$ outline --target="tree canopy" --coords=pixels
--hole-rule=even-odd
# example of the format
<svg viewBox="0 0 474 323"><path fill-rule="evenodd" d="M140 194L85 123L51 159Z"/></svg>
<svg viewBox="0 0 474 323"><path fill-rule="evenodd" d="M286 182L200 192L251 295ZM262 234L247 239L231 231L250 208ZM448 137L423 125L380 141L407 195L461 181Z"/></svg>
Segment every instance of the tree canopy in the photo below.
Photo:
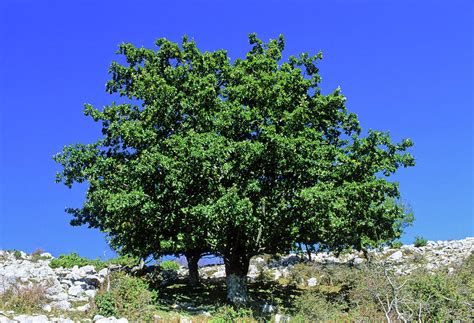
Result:
<svg viewBox="0 0 474 323"><path fill-rule="evenodd" d="M101 109L86 104L85 115L102 124L102 137L95 143L66 146L54 159L63 166L56 179L70 187L74 182L86 182L88 186L83 207L68 210L73 216L72 225L88 225L106 232L112 245L121 252L144 257L151 255L158 257L166 253L199 255L209 252L222 256L226 267L229 300L234 303L247 302L245 279L251 257L260 253L287 252L300 243L338 250L349 247L361 249L389 242L400 236L403 226L412 219L399 202L398 184L387 179L400 167L414 166L414 159L406 150L413 145L409 139L393 144L388 133L371 131L363 137L356 115L346 110L344 97L339 88L327 95L321 93L317 63L322 57L321 52L313 56L306 53L283 60L284 37L264 43L252 33L249 37L251 48L244 59L231 60L225 50L202 52L186 37L178 44L163 38L156 42L157 50L138 48L130 44L120 44L118 53L124 56L126 63L113 62L110 67L111 78L105 87L109 93L119 95L124 103L114 103Z"/></svg>

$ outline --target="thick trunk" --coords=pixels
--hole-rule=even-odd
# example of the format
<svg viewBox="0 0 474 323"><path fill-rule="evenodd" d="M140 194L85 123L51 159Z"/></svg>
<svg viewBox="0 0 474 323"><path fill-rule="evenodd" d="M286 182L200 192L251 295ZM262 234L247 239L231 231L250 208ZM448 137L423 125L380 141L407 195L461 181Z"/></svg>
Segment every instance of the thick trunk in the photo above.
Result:
<svg viewBox="0 0 474 323"><path fill-rule="evenodd" d="M198 261L199 261L201 257L201 253L197 251L190 251L186 253L185 252L185 256L187 261L189 274L188 275L188 279L189 285L194 286L200 285L199 284L199 280Z"/></svg>
<svg viewBox="0 0 474 323"><path fill-rule="evenodd" d="M311 249L308 248L308 246L306 246L306 250L308 257L308 259L311 263L312 259L312 254Z"/></svg>
<svg viewBox="0 0 474 323"><path fill-rule="evenodd" d="M224 257L225 268L226 274L227 294L227 298L228 302L232 304L237 306L246 304L249 300L247 288L247 275L249 267L250 258L245 255L237 254L229 254Z"/></svg>
<svg viewBox="0 0 474 323"><path fill-rule="evenodd" d="M235 274L231 274L226 276L227 294L227 298L228 302L234 305L240 306L241 305L245 305L248 301L247 278L246 276L239 276Z"/></svg>

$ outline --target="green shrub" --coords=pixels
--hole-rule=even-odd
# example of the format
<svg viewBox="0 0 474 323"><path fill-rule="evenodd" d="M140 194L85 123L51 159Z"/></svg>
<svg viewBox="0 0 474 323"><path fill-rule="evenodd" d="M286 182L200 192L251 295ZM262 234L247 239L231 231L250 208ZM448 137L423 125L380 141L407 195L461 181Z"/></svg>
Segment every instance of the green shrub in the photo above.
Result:
<svg viewBox="0 0 474 323"><path fill-rule="evenodd" d="M100 264L102 262L99 260L93 260L81 257L76 253L70 253L72 254L61 255L57 258L53 259L49 264L51 268L57 268L61 267L66 268L71 268L77 265L79 267L80 267L88 265L92 265L96 266Z"/></svg>
<svg viewBox="0 0 474 323"><path fill-rule="evenodd" d="M400 241L393 241L390 246L392 247L390 248L398 249L402 247L403 245L404 244Z"/></svg>
<svg viewBox="0 0 474 323"><path fill-rule="evenodd" d="M139 262L139 258L128 255L121 255L123 256L118 256L120 257L110 259L104 262L105 263L105 267L109 265L110 264L114 265L118 265L127 267L131 267L136 266Z"/></svg>
<svg viewBox="0 0 474 323"><path fill-rule="evenodd" d="M273 270L267 269L264 267L263 267L259 269L259 272L257 277L257 281L262 282L272 282L274 279L274 275L272 271Z"/></svg>
<svg viewBox="0 0 474 323"><path fill-rule="evenodd" d="M296 313L295 311L294 316L295 321L300 322L319 322L333 320L342 319L343 312L342 309L344 306L335 302L328 301L324 295L319 293L306 292L301 295L295 300L295 305Z"/></svg>
<svg viewBox="0 0 474 323"><path fill-rule="evenodd" d="M445 273L440 272L433 274L425 272L420 272L413 275L407 287L409 293L416 302L421 310L423 321L450 321L458 319L467 320L472 312L472 297L473 290L469 293L462 293L463 286L462 282L458 280L457 276L450 277ZM471 278L474 273L471 271Z"/></svg>
<svg viewBox="0 0 474 323"><path fill-rule="evenodd" d="M166 260L162 262L161 261L160 266L162 270L167 270L176 271L180 269L180 265L176 262L171 260Z"/></svg>
<svg viewBox="0 0 474 323"><path fill-rule="evenodd" d="M65 255L61 255L57 258L53 259L49 264L51 268L57 268L61 267L66 268L71 268L77 265L79 267L90 265L94 266L98 270L105 268L112 264L124 266L131 267L137 264L139 259L131 256L126 255L104 261L97 259L94 260L86 258L80 256L76 253L72 253Z"/></svg>
<svg viewBox="0 0 474 323"><path fill-rule="evenodd" d="M157 292L150 290L147 282L140 278L130 276L120 272L112 274L110 280L110 290L101 290L95 298L95 303L97 314L105 316L115 316L124 317L134 321L146 321L151 320L154 308L154 304L157 299Z"/></svg>
<svg viewBox="0 0 474 323"><path fill-rule="evenodd" d="M22 257L22 255L20 251L18 250L13 250L13 254L16 259L21 259Z"/></svg>
<svg viewBox="0 0 474 323"><path fill-rule="evenodd" d="M100 293L96 295L94 301L97 308L97 313L100 315L108 317L117 315L116 304L116 300L115 302L114 295L110 292L103 292L105 293Z"/></svg>
<svg viewBox="0 0 474 323"><path fill-rule="evenodd" d="M299 263L294 265L290 272L289 278L289 284L294 286L305 285L308 279L313 277L318 278L318 282L322 274L321 267L314 265L310 265L302 263Z"/></svg>
<svg viewBox="0 0 474 323"><path fill-rule="evenodd" d="M215 311L213 318L209 322L215 323L236 322L234 321L243 322L248 322L253 321L253 313L251 309L247 308L242 308L236 309L230 306L222 306Z"/></svg>
<svg viewBox="0 0 474 323"><path fill-rule="evenodd" d="M418 236L416 238L415 236L414 246L417 247L422 247L426 246L428 241L422 237Z"/></svg>

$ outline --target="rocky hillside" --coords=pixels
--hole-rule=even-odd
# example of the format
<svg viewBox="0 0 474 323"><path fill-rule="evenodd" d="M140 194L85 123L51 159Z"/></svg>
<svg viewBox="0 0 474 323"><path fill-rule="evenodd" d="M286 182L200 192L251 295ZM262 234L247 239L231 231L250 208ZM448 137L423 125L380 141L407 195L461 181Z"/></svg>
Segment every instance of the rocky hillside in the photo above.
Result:
<svg viewBox="0 0 474 323"><path fill-rule="evenodd" d="M101 286L106 285L110 272L121 268L114 266L97 270L92 266L75 266L71 268L51 268L50 264L53 257L48 253L29 255L23 252L15 251L0 251L0 294L11 293L24 289L41 288L41 315L24 315L11 311L0 311L0 322L40 322L44 321L71 322L67 317L74 317L78 313L90 313L92 301ZM411 245L406 245L399 248L387 248L368 252L372 261L389 265L399 275L406 275L418 268L422 267L429 271L433 271L443 267L449 272L474 252L474 238L467 238L462 240L450 241L429 241L426 246L418 247ZM342 254L337 257L330 253L312 253L310 261L307 255L300 255L292 254L278 258L274 258L262 256L253 258L248 275L250 280L255 280L264 275L275 281L288 278L297 264L301 262L315 264L348 264L356 266L362 264L367 261L361 253L355 252ZM225 275L224 265L211 265L200 268L200 274L203 279L214 280L222 279ZM99 322L127 322L125 318L120 319L92 316L87 320ZM308 286L315 286L318 282L318 277L310 277L302 283ZM177 271L178 276L185 276L187 270L183 268Z"/></svg>

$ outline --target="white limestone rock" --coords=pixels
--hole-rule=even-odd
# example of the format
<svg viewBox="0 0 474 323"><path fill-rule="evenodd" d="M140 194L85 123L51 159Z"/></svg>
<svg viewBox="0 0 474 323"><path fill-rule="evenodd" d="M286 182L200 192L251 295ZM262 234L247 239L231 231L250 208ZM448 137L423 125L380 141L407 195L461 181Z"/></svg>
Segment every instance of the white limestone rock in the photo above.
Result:
<svg viewBox="0 0 474 323"><path fill-rule="evenodd" d="M80 270L86 274L92 274L96 273L95 267L91 265L87 265L80 268Z"/></svg>
<svg viewBox="0 0 474 323"><path fill-rule="evenodd" d="M312 277L308 279L307 282L308 287L313 287L317 285L317 279L313 277Z"/></svg>
<svg viewBox="0 0 474 323"><path fill-rule="evenodd" d="M71 303L66 300L62 300L60 301L52 302L51 305L54 308L60 310L67 310L71 309Z"/></svg>
<svg viewBox="0 0 474 323"><path fill-rule="evenodd" d="M83 287L83 285L73 285L75 286L71 286L68 290L68 294L72 296L82 296L84 294L85 290Z"/></svg>
<svg viewBox="0 0 474 323"><path fill-rule="evenodd" d="M89 310L90 310L91 307L89 303L87 303L83 305L76 308L75 309L76 311L81 312L85 312Z"/></svg>
<svg viewBox="0 0 474 323"><path fill-rule="evenodd" d="M90 298L94 298L97 292L97 291L93 289L90 289L85 291L85 295Z"/></svg>
<svg viewBox="0 0 474 323"><path fill-rule="evenodd" d="M390 255L389 259L392 261L398 262L399 261L403 258L403 254L401 250L397 251Z"/></svg>
<svg viewBox="0 0 474 323"><path fill-rule="evenodd" d="M104 277L108 276L109 272L108 268L105 268L101 269L98 273L99 276Z"/></svg>

